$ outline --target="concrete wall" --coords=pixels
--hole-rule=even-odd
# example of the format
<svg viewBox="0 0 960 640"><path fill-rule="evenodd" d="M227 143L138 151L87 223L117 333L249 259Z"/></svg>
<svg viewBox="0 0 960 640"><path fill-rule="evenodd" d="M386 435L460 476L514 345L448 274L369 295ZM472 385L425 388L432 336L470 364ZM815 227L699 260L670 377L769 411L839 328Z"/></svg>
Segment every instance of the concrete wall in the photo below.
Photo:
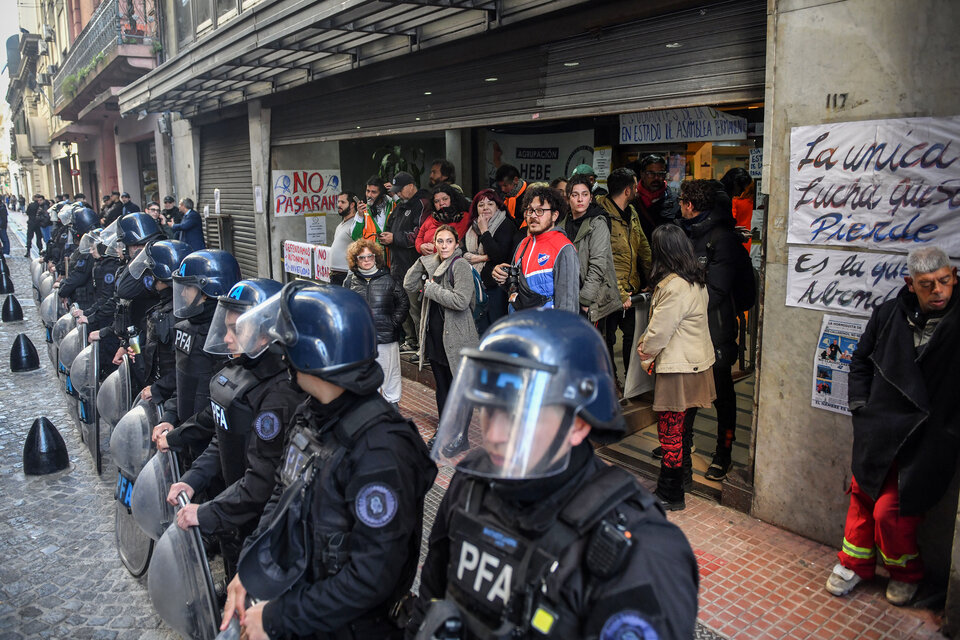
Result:
<svg viewBox="0 0 960 640"><path fill-rule="evenodd" d="M192 198L196 203L198 194L199 178L199 130L192 127L190 121L173 117L172 122L172 133L171 148L174 184L178 200L185 197Z"/></svg>
<svg viewBox="0 0 960 640"><path fill-rule="evenodd" d="M848 499L844 493L850 478L852 431L850 418L810 407L813 349L823 313L785 306L786 279L789 141L792 126L883 118L956 115L960 110L960 53L955 34L960 18L960 3L950 0L906 0L877 2L873 0L769 0L767 86L763 183L768 186L767 258L762 339L763 353L759 376L754 516L814 539L839 546ZM848 93L844 109L826 108L827 94Z"/></svg>

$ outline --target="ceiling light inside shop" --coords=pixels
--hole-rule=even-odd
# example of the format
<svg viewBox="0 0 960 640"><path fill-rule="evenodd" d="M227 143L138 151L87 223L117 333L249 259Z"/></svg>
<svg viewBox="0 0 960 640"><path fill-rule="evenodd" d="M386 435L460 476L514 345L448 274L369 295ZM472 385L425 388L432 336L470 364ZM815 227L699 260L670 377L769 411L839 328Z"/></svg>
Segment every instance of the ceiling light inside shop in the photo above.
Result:
<svg viewBox="0 0 960 640"><path fill-rule="evenodd" d="M427 96L432 95L432 92L430 91L425 91L423 95Z"/></svg>
<svg viewBox="0 0 960 640"><path fill-rule="evenodd" d="M677 42L673 42L665 45L666 48L671 49L679 48L683 46L681 43Z"/></svg>
<svg viewBox="0 0 960 640"><path fill-rule="evenodd" d="M420 121L421 119L420 117L416 117L415 119L416 121Z"/></svg>
<svg viewBox="0 0 960 640"><path fill-rule="evenodd" d="M575 62L567 62L563 63L563 66L568 67L575 67L579 66L579 62L573 61Z"/></svg>
<svg viewBox="0 0 960 640"><path fill-rule="evenodd" d="M498 81L498 78L496 77L489 77L484 79L487 82L494 82Z"/></svg>

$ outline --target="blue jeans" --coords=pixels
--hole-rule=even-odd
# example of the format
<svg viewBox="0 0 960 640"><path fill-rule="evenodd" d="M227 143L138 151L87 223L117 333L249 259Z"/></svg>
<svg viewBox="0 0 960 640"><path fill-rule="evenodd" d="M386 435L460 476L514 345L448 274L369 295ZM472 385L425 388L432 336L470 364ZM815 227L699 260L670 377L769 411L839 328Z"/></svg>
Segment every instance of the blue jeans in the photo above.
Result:
<svg viewBox="0 0 960 640"><path fill-rule="evenodd" d="M44 242L46 244L50 242L52 231L52 225L49 226L41 227L41 231L43 236Z"/></svg>

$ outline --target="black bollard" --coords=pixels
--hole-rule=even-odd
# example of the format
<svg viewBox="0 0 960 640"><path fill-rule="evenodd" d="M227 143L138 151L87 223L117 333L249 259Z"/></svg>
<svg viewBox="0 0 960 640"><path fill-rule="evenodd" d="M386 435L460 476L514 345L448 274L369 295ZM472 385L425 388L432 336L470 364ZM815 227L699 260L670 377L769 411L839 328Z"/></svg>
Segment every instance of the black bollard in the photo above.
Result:
<svg viewBox="0 0 960 640"><path fill-rule="evenodd" d="M35 370L40 368L38 352L33 344L25 333L19 333L12 346L10 354L10 368L12 372L26 372Z"/></svg>
<svg viewBox="0 0 960 640"><path fill-rule="evenodd" d="M14 286L12 281L8 273L2 273L0 276L0 294L10 294L14 293Z"/></svg>
<svg viewBox="0 0 960 640"><path fill-rule="evenodd" d="M23 321L23 313L21 305L15 295L9 294L4 301L0 317L4 323L9 322Z"/></svg>
<svg viewBox="0 0 960 640"><path fill-rule="evenodd" d="M61 435L54 425L45 417L40 417L34 421L25 441L23 453L23 470L26 475L42 475L56 472L65 469L69 466L69 459L66 445Z"/></svg>

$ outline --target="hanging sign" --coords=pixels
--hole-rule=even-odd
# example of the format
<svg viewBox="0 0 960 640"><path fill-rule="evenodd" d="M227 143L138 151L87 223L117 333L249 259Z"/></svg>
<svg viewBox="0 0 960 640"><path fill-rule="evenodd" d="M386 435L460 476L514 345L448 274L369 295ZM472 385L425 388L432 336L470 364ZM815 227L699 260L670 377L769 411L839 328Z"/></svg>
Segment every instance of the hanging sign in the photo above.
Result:
<svg viewBox="0 0 960 640"><path fill-rule="evenodd" d="M327 240L326 235L326 216L322 215L319 216L311 215L304 218L306 230L306 241L311 244L325 244Z"/></svg>
<svg viewBox="0 0 960 640"><path fill-rule="evenodd" d="M340 175L338 168L324 170L276 170L271 172L271 178L274 216L290 216L312 214L318 215L337 212L337 198L341 190Z"/></svg>
<svg viewBox="0 0 960 640"><path fill-rule="evenodd" d="M284 271L301 277L308 278L312 277L312 267L311 260L313 252L313 245L307 243L291 241L283 241Z"/></svg>
<svg viewBox="0 0 960 640"><path fill-rule="evenodd" d="M619 115L620 127L620 144L648 144L707 141L746 140L748 125L746 119L723 112L710 107L693 107L687 108L649 111Z"/></svg>
<svg viewBox="0 0 960 640"><path fill-rule="evenodd" d="M324 246L316 246L314 249L314 278L323 282L330 282L331 267L330 266L330 247Z"/></svg>
<svg viewBox="0 0 960 640"><path fill-rule="evenodd" d="M905 253L913 248L929 244L939 246L952 256L960 256L960 141L960 116L943 118L912 118L825 124L792 128L791 136L789 184L790 196L788 243L864 248Z"/></svg>

